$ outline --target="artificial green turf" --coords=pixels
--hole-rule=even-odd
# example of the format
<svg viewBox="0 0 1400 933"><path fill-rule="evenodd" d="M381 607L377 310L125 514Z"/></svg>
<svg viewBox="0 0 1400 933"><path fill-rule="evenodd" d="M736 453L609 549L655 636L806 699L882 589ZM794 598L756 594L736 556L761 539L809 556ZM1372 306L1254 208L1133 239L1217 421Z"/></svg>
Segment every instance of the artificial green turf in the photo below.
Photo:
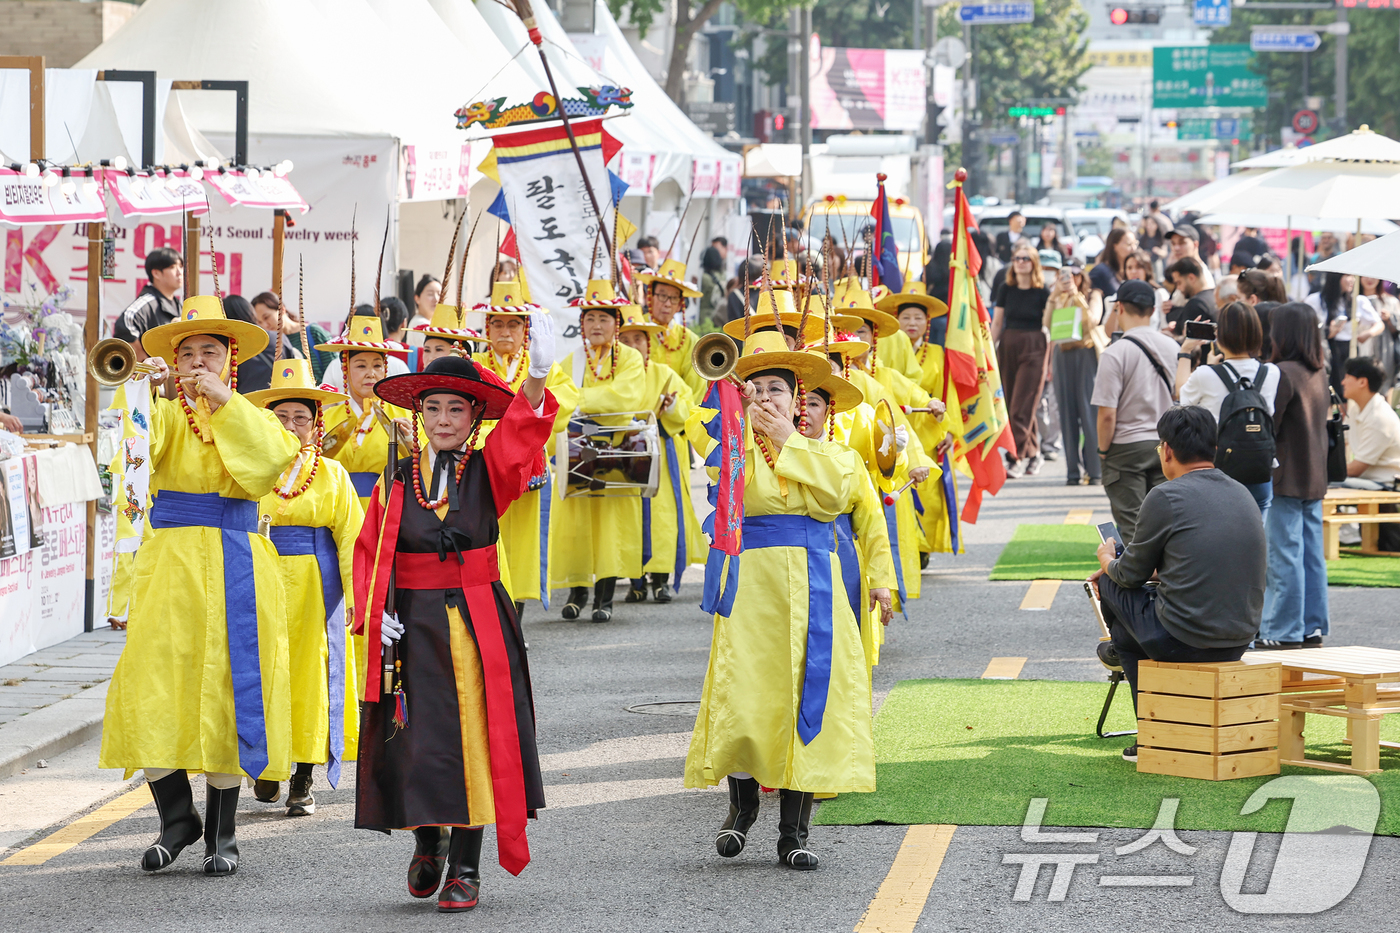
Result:
<svg viewBox="0 0 1400 933"><path fill-rule="evenodd" d="M1093 731L1106 689L1106 682L955 680L912 680L899 683L881 707L874 724L878 790L868 794L843 794L818 808L816 823L844 825L877 823L910 824L1022 825L1031 798L1048 798L1044 826L1151 827L1164 798L1179 798L1177 829L1283 831L1292 804L1276 799L1247 817L1239 811L1252 792L1272 777L1214 782L1140 773L1119 754L1134 738L1097 739ZM1382 773L1369 778L1380 790L1382 811L1376 833L1400 836L1400 754L1382 749ZM1339 761L1350 758L1342 719L1310 715L1306 724L1308 757ZM1132 709L1124 683L1105 728L1112 731L1134 728ZM1382 739L1400 741L1400 715L1382 719ZM1348 779L1315 769L1284 767L1281 773Z"/></svg>
<svg viewBox="0 0 1400 933"><path fill-rule="evenodd" d="M990 580L1028 580L1041 579L1082 580L1099 567L1095 552L1101 540L1094 525L1060 525L1022 524L1017 527L990 574Z"/></svg>
<svg viewBox="0 0 1400 933"><path fill-rule="evenodd" d="M1017 527L1011 539L1004 548L989 576L990 580L1034 580L1038 579L1081 580L1099 568L1095 553L1100 540L1095 525L1022 524ZM1331 586L1400 587L1400 558L1344 555L1337 560L1328 562L1328 579Z"/></svg>
<svg viewBox="0 0 1400 933"><path fill-rule="evenodd" d="M1400 558L1350 555L1343 554L1338 560L1327 562L1328 581L1330 585L1373 587L1400 587Z"/></svg>

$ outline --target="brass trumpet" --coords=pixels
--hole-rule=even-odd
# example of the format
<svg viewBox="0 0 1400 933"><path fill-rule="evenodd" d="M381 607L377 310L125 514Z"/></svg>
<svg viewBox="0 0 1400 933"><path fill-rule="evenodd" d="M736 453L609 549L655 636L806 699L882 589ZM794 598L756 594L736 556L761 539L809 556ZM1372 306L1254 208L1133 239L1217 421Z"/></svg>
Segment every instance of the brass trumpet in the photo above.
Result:
<svg viewBox="0 0 1400 933"><path fill-rule="evenodd" d="M99 342L89 350L87 358L88 373L100 384L110 387L122 385L134 375L149 375L159 372L157 367L137 360L134 350L130 344L119 338L107 338Z"/></svg>
<svg viewBox="0 0 1400 933"><path fill-rule="evenodd" d="M712 382L728 378L738 383L731 375L740 355L740 349L735 340L722 332L716 332L702 336L698 339L693 350L692 359L694 368L701 377Z"/></svg>

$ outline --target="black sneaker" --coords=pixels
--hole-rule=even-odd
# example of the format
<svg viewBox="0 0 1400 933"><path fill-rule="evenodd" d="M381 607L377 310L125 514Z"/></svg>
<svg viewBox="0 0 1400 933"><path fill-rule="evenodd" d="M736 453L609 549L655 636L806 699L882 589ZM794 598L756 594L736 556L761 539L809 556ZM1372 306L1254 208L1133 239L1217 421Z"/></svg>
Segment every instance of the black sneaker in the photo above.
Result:
<svg viewBox="0 0 1400 933"><path fill-rule="evenodd" d="M1303 642L1282 641L1269 639L1256 638L1254 642L1254 648L1258 650L1280 650L1299 649L1303 647Z"/></svg>
<svg viewBox="0 0 1400 933"><path fill-rule="evenodd" d="M1306 637L1305 636L1301 648L1319 648L1323 647L1323 636L1320 631Z"/></svg>
<svg viewBox="0 0 1400 933"><path fill-rule="evenodd" d="M1099 477L1089 477L1087 481L1086 485L1091 486L1102 486L1102 479Z"/></svg>
<svg viewBox="0 0 1400 933"><path fill-rule="evenodd" d="M1138 744L1134 744L1127 747L1122 750L1122 757L1125 761L1134 762L1138 760Z"/></svg>
<svg viewBox="0 0 1400 933"><path fill-rule="evenodd" d="M1122 662L1116 647L1111 640L1099 641L1096 649L1096 653L1101 663L1110 671L1122 671Z"/></svg>

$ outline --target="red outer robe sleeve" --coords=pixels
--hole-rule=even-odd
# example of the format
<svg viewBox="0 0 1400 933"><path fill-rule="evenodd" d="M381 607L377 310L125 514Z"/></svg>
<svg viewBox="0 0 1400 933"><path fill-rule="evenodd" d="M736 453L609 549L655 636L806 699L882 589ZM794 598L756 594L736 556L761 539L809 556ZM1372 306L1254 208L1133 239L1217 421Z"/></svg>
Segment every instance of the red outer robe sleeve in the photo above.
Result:
<svg viewBox="0 0 1400 933"><path fill-rule="evenodd" d="M504 514L509 505L526 492L531 476L537 473L536 466L545 445L551 436L559 402L545 389L541 416L537 416L523 393L518 393L497 425L487 438L482 453L485 458L498 516Z"/></svg>

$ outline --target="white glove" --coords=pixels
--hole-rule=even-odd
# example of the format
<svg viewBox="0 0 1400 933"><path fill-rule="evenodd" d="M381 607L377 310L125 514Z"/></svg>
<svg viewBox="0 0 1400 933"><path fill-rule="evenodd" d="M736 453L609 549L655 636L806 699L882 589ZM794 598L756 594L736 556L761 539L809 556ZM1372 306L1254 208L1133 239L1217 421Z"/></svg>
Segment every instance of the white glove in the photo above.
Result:
<svg viewBox="0 0 1400 933"><path fill-rule="evenodd" d="M882 440L879 449L880 455L889 455L892 446L896 444L896 436L890 428L882 423L877 422L882 434Z"/></svg>
<svg viewBox="0 0 1400 933"><path fill-rule="evenodd" d="M897 453L902 452L906 449L908 442L908 433L906 427L902 425L897 425L894 430L895 440L895 449Z"/></svg>
<svg viewBox="0 0 1400 933"><path fill-rule="evenodd" d="M384 611L381 622L381 639L383 646L387 647L396 643L401 637L405 630L403 625L398 620L396 615Z"/></svg>
<svg viewBox="0 0 1400 933"><path fill-rule="evenodd" d="M546 378L555 360L555 335L551 318L548 312L532 312L530 317L529 376L536 378Z"/></svg>

